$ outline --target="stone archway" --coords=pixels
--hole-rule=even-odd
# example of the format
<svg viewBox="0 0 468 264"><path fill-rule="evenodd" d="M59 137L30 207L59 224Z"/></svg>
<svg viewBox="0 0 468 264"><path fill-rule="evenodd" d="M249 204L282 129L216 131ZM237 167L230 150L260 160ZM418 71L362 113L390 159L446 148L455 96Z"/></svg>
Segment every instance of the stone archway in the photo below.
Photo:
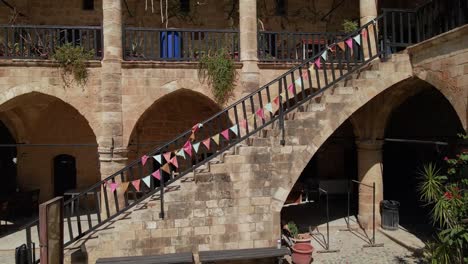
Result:
<svg viewBox="0 0 468 264"><path fill-rule="evenodd" d="M204 120L222 110L216 103L206 96L200 93L187 89L180 89L176 91L163 96L152 104L139 118L134 127L128 141L129 157L130 161L171 140L183 132L190 129L193 125Z"/></svg>
<svg viewBox="0 0 468 264"><path fill-rule="evenodd" d="M40 201L44 201L53 197L54 193L53 164L54 157L60 154L66 154L76 157L77 178L76 188L81 189L96 183L100 178L96 136L87 119L69 104L56 97L37 92L31 92L20 95L9 100L0 105L0 120L7 125L16 140L17 160L17 166L16 187L21 191L40 190Z"/></svg>

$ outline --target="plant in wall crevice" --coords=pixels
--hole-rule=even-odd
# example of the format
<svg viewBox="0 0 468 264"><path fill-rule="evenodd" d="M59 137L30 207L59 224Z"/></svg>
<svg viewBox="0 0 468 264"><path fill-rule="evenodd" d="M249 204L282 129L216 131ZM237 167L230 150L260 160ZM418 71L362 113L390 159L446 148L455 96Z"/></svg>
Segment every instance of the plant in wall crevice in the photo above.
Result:
<svg viewBox="0 0 468 264"><path fill-rule="evenodd" d="M211 86L211 90L215 100L222 107L232 95L235 87L235 81L237 75L234 62L231 57L231 54L222 49L216 52L209 52L201 56L199 63L198 76L202 82L206 81Z"/></svg>
<svg viewBox="0 0 468 264"><path fill-rule="evenodd" d="M86 67L86 61L93 59L94 50L88 51L84 50L84 48L79 46L74 46L70 43L69 43L57 48L53 56L54 60L58 62L59 65L62 70L61 75L64 82L66 86L70 86L71 82L67 76L72 75L77 84L81 86L86 84L88 76L88 71Z"/></svg>

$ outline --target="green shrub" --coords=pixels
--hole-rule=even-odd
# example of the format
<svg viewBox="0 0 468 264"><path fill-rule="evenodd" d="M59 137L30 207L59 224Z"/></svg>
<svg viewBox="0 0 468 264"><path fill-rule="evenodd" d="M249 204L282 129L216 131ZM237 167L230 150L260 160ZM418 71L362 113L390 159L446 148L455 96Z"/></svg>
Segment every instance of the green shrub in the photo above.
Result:
<svg viewBox="0 0 468 264"><path fill-rule="evenodd" d="M66 75L72 74L75 80L79 85L83 85L86 83L88 75L88 71L86 67L86 61L93 58L94 51L85 51L83 47L78 46L74 46L70 42L56 49L53 55L54 60L58 62L63 71L62 74L62 78L67 85L69 83L66 79Z"/></svg>

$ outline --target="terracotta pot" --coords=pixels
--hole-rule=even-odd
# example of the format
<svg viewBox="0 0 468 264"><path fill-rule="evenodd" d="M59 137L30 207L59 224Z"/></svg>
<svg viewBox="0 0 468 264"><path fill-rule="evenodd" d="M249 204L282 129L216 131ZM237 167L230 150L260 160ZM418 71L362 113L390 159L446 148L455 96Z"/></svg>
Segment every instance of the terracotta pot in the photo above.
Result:
<svg viewBox="0 0 468 264"><path fill-rule="evenodd" d="M292 260L294 264L307 264L311 263L312 258L313 246L307 243L300 243L298 244L294 244L292 248L293 252L292 256Z"/></svg>
<svg viewBox="0 0 468 264"><path fill-rule="evenodd" d="M296 239L295 237L293 240L296 244L301 244L305 243L310 244L312 238L310 234L306 233L304 234L299 234Z"/></svg>

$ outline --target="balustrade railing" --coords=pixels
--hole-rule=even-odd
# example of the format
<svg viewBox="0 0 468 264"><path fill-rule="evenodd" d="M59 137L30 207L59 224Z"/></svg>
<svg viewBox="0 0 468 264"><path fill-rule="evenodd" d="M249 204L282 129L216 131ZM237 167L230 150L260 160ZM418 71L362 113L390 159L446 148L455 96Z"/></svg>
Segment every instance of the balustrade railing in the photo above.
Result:
<svg viewBox="0 0 468 264"><path fill-rule="evenodd" d="M147 60L160 61L196 61L205 55L222 49L230 55L232 59L239 60L240 53L239 32L235 30L209 29L165 29L134 27L124 27L124 56L125 60L138 60L143 61Z"/></svg>
<svg viewBox="0 0 468 264"><path fill-rule="evenodd" d="M260 61L269 62L300 62L311 58L315 56L328 46L342 39L347 34L343 33L320 32L322 33L292 32L259 31L258 36L258 57Z"/></svg>
<svg viewBox="0 0 468 264"><path fill-rule="evenodd" d="M94 59L101 59L102 55L102 28L99 26L50 26L24 25L0 25L0 58L13 59L50 59L57 47L70 43L74 46L79 46L83 47L85 51L93 51Z"/></svg>
<svg viewBox="0 0 468 264"><path fill-rule="evenodd" d="M387 52L396 52L405 48L410 45L415 44L465 24L468 23L468 0L433 0L413 10L399 9L382 9L384 17L384 22L381 26L380 31L385 36L383 45Z"/></svg>

